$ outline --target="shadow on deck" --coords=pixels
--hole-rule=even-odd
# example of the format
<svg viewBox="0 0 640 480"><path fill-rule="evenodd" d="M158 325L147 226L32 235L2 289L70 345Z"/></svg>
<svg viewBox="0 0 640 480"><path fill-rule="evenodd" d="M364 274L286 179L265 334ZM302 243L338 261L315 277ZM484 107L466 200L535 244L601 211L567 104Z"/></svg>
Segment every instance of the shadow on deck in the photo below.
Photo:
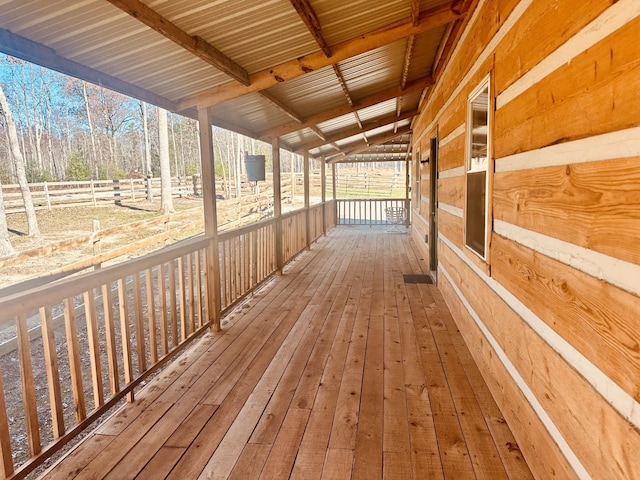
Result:
<svg viewBox="0 0 640 480"><path fill-rule="evenodd" d="M43 476L48 479L189 479L375 478L401 479L532 478L528 468L436 287L423 283L406 283L403 275L428 273L409 236L386 234L378 228L338 228L285 268L285 274L274 279L225 318L222 332L207 334L137 394L136 401L123 407Z"/></svg>

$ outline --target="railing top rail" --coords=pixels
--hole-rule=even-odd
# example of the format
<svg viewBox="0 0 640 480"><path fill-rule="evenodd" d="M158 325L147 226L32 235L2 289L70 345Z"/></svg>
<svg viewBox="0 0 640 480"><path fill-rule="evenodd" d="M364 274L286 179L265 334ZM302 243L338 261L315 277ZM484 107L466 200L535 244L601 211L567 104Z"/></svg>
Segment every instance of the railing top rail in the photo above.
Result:
<svg viewBox="0 0 640 480"><path fill-rule="evenodd" d="M406 198L338 198L335 200L339 202L356 201L377 201L381 202L386 201L406 201Z"/></svg>
<svg viewBox="0 0 640 480"><path fill-rule="evenodd" d="M274 218L271 218L251 223L247 225L218 233L218 241L224 241L236 236L244 235L253 231L256 231L265 226L275 223L276 219Z"/></svg>

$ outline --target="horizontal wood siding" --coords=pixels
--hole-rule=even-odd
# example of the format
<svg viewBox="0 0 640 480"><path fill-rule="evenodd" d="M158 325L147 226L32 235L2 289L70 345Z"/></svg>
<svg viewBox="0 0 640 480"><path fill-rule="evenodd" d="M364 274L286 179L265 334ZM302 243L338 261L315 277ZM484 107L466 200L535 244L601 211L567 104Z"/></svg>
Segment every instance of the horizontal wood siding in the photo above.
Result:
<svg viewBox="0 0 640 480"><path fill-rule="evenodd" d="M640 79L640 4L633 0L610 0L538 2L530 0L479 1L463 22L456 47L429 94L414 125L414 150L429 151L429 139L437 135L440 141L438 164L438 284L455 320L536 478L640 478L640 342L640 180L640 142L638 126ZM467 96L490 74L491 111L488 225L491 231L486 263L464 247ZM414 230L428 231L429 214L423 210L414 212ZM422 184L421 195L429 198L429 185ZM428 167L421 167L422 179L428 178Z"/></svg>

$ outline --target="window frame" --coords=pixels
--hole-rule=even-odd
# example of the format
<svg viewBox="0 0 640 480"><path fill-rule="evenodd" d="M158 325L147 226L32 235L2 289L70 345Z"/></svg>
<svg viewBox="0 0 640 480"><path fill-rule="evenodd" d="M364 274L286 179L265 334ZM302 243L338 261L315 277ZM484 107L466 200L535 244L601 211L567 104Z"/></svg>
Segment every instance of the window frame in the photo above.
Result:
<svg viewBox="0 0 640 480"><path fill-rule="evenodd" d="M465 164L465 192L464 215L464 247L484 262L488 262L488 254L490 227L489 197L490 177L492 161L492 144L491 140L492 124L492 117L491 113L492 101L491 75L487 75L474 89L467 98L466 127ZM484 172L484 231L482 252L478 251L471 243L469 236L469 181L472 175L476 175ZM487 96L486 109L486 158L482 167L473 166L473 136L474 114L474 101L486 91Z"/></svg>

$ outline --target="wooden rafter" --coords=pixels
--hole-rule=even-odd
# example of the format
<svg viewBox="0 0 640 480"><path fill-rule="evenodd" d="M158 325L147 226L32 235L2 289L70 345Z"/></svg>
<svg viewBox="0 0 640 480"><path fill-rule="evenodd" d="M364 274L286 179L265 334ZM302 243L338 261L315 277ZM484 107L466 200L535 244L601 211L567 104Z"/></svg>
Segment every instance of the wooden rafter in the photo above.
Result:
<svg viewBox="0 0 640 480"><path fill-rule="evenodd" d="M332 66L335 74L338 80L349 105L352 106L355 104L348 89L346 82L342 73L338 65L334 63Z"/></svg>
<svg viewBox="0 0 640 480"><path fill-rule="evenodd" d="M136 0L107 0L112 4L179 45L183 48L230 76L244 86L250 86L249 74L246 70L200 37L190 35L140 1Z"/></svg>
<svg viewBox="0 0 640 480"><path fill-rule="evenodd" d="M177 107L175 103L165 98L114 77L60 56L52 49L4 29L0 29L0 50L7 54L56 71L82 79L86 81L158 106L171 111L175 111ZM188 116L193 117L193 111Z"/></svg>
<svg viewBox="0 0 640 480"><path fill-rule="evenodd" d="M260 96L261 96L272 104L296 122L302 123L302 118L297 114L289 107L285 105L278 99L271 94L265 91L258 92Z"/></svg>
<svg viewBox="0 0 640 480"><path fill-rule="evenodd" d="M407 40L403 65L401 83L401 89L405 88L407 83L410 66L413 58L414 49L416 41L416 35L411 35Z"/></svg>
<svg viewBox="0 0 640 480"><path fill-rule="evenodd" d="M333 56L329 58L321 51L312 53L250 75L250 86L239 85L235 82L229 82L184 99L179 102L179 109L185 109L193 106L204 107L219 104L252 92L263 90L279 83L339 62L349 58L383 46L407 37L411 35L416 35L451 22L463 16L464 12L454 11L451 2L422 12L418 26L413 26L410 18L359 36L332 46Z"/></svg>
<svg viewBox="0 0 640 480"><path fill-rule="evenodd" d="M354 111L353 114L355 118L356 122L360 129L362 129L363 128L363 124L360 117L358 113L358 111Z"/></svg>
<svg viewBox="0 0 640 480"><path fill-rule="evenodd" d="M309 127L312 132L317 136L318 136L323 143L322 144L326 143L327 141L327 139L323 132L316 126L315 125L310 127Z"/></svg>
<svg viewBox="0 0 640 480"><path fill-rule="evenodd" d="M410 118L418 114L418 110L413 110L404 113L400 118L393 114L381 118L369 123L364 124L362 127L352 127L341 131L329 136L325 136L321 141L316 140L316 141L306 143L298 147L298 151L308 150L312 150L328 143L334 142L376 129L396 122Z"/></svg>
<svg viewBox="0 0 640 480"><path fill-rule="evenodd" d="M370 140L370 142L366 144L358 146L348 151L344 151L340 154L329 159L327 163L333 163L343 161L350 156L365 152L371 147L381 145L397 137L411 132L411 127L407 126L395 132L378 136Z"/></svg>
<svg viewBox="0 0 640 480"><path fill-rule="evenodd" d="M426 76L408 83L404 91L401 90L399 86L389 88L377 93L358 100L354 106L347 105L343 105L329 109L306 118L303 123L291 122L265 131L259 134L262 139L267 139L288 134L304 128L308 128L315 125L340 116L356 112L361 109L366 108L402 95L415 92L433 84L432 80L430 76Z"/></svg>
<svg viewBox="0 0 640 480"><path fill-rule="evenodd" d="M412 22L414 26L418 25L419 21L420 13L420 0L411 0L411 6Z"/></svg>
<svg viewBox="0 0 640 480"><path fill-rule="evenodd" d="M308 0L289 0L297 12L302 19L324 54L328 57L332 57L332 53L331 49L323 37L321 30L321 26L316 14Z"/></svg>

